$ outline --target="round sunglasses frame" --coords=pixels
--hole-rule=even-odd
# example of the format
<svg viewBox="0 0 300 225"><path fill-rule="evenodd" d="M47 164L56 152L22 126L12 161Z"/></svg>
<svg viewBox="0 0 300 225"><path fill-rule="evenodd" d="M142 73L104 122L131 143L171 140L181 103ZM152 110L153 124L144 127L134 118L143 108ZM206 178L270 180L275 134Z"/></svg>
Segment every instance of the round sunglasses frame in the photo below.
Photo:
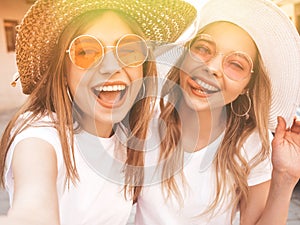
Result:
<svg viewBox="0 0 300 225"><path fill-rule="evenodd" d="M148 50L149 48L145 39L140 36L136 34L126 34L122 36L121 37L117 42L118 43L114 46L109 45L105 46L98 38L92 35L88 34L84 34L76 37L71 41L69 47L66 51L73 65L74 65L78 68L84 70L86 70L94 68L101 64L105 55L105 49L115 49L114 52L117 58L118 62L120 62L123 66L130 67L134 68L135 67L141 66L147 59L149 54ZM103 52L102 56L93 63L89 67L85 68L78 65L74 62L74 60L71 55L71 49L75 41L82 37L89 37L94 39L101 47L101 51ZM145 58L142 62L136 65L132 66L128 65L125 63L123 61L120 57L118 53L118 49L119 45L124 39L125 38L129 36L133 36L139 38L145 45L147 49L146 53Z"/></svg>
<svg viewBox="0 0 300 225"><path fill-rule="evenodd" d="M200 34L189 42L187 46L189 55L191 56L191 58L198 62L204 63L206 64L219 55L223 56L222 57L221 67L222 69L223 74L227 76L230 79L236 81L240 81L245 79L249 76L254 73L253 67L254 69L254 64L252 58L246 53L242 51L233 51L226 54L224 53L218 52L216 51L212 57L208 60L202 60L200 57L196 56L197 54L192 52L191 48L193 44L194 44L196 39L200 38L202 36L206 37L209 40L207 41L213 42L216 47L216 43L214 40L210 35L206 34ZM234 54L243 55L250 63L250 70L249 75L240 79L234 79L230 76L224 72L224 67L223 69L224 61L230 56Z"/></svg>

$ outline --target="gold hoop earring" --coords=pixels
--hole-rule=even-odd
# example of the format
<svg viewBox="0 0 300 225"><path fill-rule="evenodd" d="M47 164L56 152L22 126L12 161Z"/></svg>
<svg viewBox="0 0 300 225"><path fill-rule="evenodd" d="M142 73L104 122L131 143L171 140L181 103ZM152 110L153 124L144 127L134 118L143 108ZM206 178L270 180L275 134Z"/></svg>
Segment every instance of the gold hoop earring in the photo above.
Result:
<svg viewBox="0 0 300 225"><path fill-rule="evenodd" d="M73 99L68 86L67 85L66 89L68 97L71 103L73 102Z"/></svg>
<svg viewBox="0 0 300 225"><path fill-rule="evenodd" d="M248 107L248 108L245 113L241 114L236 113L234 110L232 102L230 104L232 113L238 117L245 117L246 120L250 119L249 118L249 114L252 104L252 103L251 99L249 95L249 91L248 89L245 95L247 97L249 106Z"/></svg>
<svg viewBox="0 0 300 225"><path fill-rule="evenodd" d="M141 99L142 98L144 97L146 93L146 89L145 84L146 83L142 82L142 92L141 90L139 95Z"/></svg>

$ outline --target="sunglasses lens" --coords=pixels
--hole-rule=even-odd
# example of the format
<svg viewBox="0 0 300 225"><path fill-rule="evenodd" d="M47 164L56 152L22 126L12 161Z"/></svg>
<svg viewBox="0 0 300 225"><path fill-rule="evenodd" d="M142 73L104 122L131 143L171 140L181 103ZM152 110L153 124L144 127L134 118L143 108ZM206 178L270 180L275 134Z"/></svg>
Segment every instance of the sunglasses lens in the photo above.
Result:
<svg viewBox="0 0 300 225"><path fill-rule="evenodd" d="M253 68L252 62L249 56L246 54L242 52L234 52L230 54L225 56L223 62L223 70L224 72L230 79L235 80L242 80L249 76L250 73L251 75L252 66Z"/></svg>
<svg viewBox="0 0 300 225"><path fill-rule="evenodd" d="M121 63L125 65L130 67L134 67L142 65L146 60L148 56L148 48L146 43L144 39L136 35L126 35L118 42L117 49L117 55Z"/></svg>
<svg viewBox="0 0 300 225"><path fill-rule="evenodd" d="M70 58L73 63L80 68L85 69L91 68L93 66L99 62L103 57L103 47L101 43L96 39L90 36L86 35L83 35L78 37L73 40L70 46L69 52Z"/></svg>

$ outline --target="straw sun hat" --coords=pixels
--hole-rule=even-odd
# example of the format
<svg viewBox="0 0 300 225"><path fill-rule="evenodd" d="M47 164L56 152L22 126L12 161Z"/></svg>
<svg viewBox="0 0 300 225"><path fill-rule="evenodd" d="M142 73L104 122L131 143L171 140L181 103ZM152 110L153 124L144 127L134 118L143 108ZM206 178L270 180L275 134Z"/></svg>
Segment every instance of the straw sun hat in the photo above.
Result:
<svg viewBox="0 0 300 225"><path fill-rule="evenodd" d="M60 34L67 25L77 16L91 10L102 9L108 9L121 11L136 20L149 40L168 42L174 42L180 35L192 22L196 16L196 9L188 3L182 0L88 0L39 0L28 10L19 27L16 42L16 55L19 75L21 80L22 87L24 94L30 94L35 87L36 83L40 80L49 65L52 53Z"/></svg>
<svg viewBox="0 0 300 225"><path fill-rule="evenodd" d="M267 0L209 0L199 12L200 25L199 29L213 22L220 21L227 21L235 24L246 30L255 42L262 57L266 71L270 78L272 86L272 98L269 122L269 129L274 130L277 123L276 116L283 116L290 126L296 112L296 108L300 103L300 38L295 27L286 14L281 11L275 4Z"/></svg>

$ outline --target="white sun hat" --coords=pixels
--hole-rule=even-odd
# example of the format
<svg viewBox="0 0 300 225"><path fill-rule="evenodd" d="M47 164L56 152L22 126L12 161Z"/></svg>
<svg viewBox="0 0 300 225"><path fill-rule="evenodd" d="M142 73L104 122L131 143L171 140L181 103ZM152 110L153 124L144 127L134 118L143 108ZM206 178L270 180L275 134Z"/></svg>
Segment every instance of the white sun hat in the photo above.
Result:
<svg viewBox="0 0 300 225"><path fill-rule="evenodd" d="M274 131L277 124L277 116L283 116L290 126L295 115L297 106L300 105L300 37L294 25L287 15L276 5L272 2L267 0L209 0L201 9L199 15L199 29L211 23L219 21L227 21L235 24L246 30L255 42L263 60L266 71L270 78L272 86L272 98L269 121L269 130Z"/></svg>

